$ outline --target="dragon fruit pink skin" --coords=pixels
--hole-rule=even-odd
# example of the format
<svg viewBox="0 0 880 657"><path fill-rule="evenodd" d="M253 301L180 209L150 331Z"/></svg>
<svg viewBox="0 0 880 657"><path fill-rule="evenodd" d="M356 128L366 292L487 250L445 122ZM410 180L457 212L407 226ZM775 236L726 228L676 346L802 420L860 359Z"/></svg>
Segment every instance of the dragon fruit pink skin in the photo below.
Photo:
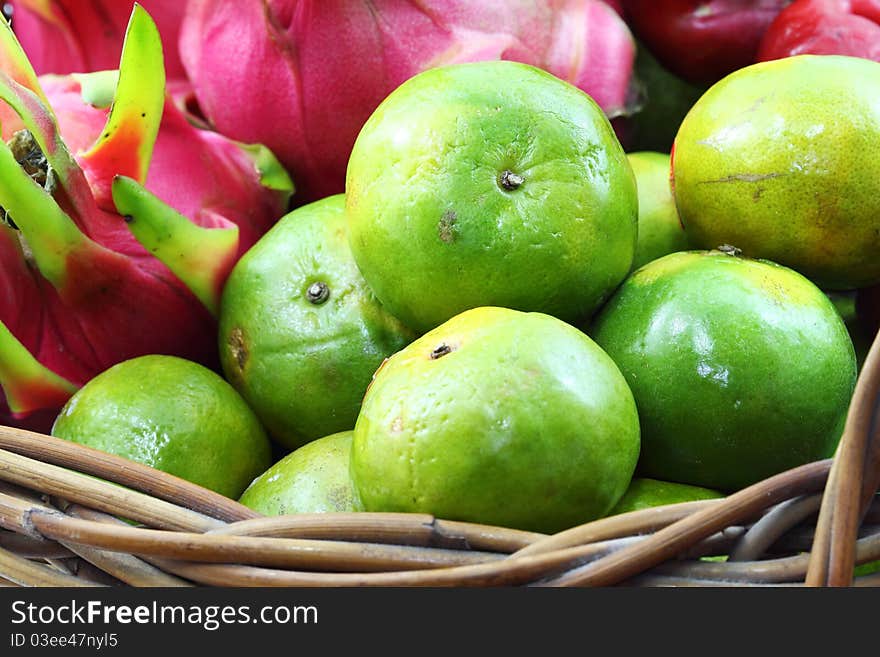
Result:
<svg viewBox="0 0 880 657"><path fill-rule="evenodd" d="M216 313L222 284L238 257L288 209L289 178L264 150L246 148L191 125L171 101L166 101L159 35L146 12L136 8L127 34L118 83L109 75L37 78L8 28L0 26L0 99L19 116L3 126L3 133L25 126L8 145L0 141L0 220L0 256L0 421L47 432L50 420L76 388L118 361L149 353L173 354L211 365L216 365ZM32 159L48 164L41 178L25 165ZM101 103L97 99L109 79L111 96ZM112 111L84 103L84 96L101 106L114 102Z"/></svg>
<svg viewBox="0 0 880 657"><path fill-rule="evenodd" d="M446 64L491 59L509 59L540 66L585 90L613 117L625 109L636 47L626 24L610 6L599 0L487 0L479 3L462 0L436 0L430 3L399 0L269 0L244 3L233 0L190 0L181 31L180 54L201 109L219 132L241 141L265 143L278 157L296 180L299 203L342 192L348 158L359 130L375 108L397 85L426 68Z"/></svg>
<svg viewBox="0 0 880 657"><path fill-rule="evenodd" d="M14 26L21 45L38 75L49 73L59 74L89 72L117 68L124 34L135 0L12 0ZM186 0L140 0L139 4L147 10L156 23L163 38L166 74L172 80L186 77L176 49L180 24L186 9Z"/></svg>

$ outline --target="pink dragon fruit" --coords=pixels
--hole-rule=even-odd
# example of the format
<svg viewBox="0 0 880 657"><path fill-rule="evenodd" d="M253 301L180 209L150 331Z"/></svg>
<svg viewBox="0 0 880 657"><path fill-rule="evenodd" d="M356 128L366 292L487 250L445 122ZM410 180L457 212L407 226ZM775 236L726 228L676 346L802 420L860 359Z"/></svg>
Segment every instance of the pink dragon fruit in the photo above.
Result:
<svg viewBox="0 0 880 657"><path fill-rule="evenodd" d="M7 24L0 25L0 99L16 113L16 121L6 121L2 131L9 144L0 141L0 298L0 380L6 403L0 405L0 422L24 424L25 418L38 419L27 426L41 430L77 387L116 362L147 353L173 354L216 366L216 311L223 282L238 257L287 210L291 189L289 177L265 148L245 147L191 125L173 103L166 100L161 40L154 24L144 9L136 6L127 31L118 76L113 71L66 77L37 77Z"/></svg>
<svg viewBox="0 0 880 657"><path fill-rule="evenodd" d="M190 0L181 33L181 56L202 110L218 131L239 140L262 143L271 149L294 176L300 203L343 191L348 156L361 126L386 95L405 80L427 68L443 64L490 59L509 59L540 66L587 91L612 118L625 110L636 48L626 24L609 5L599 0L435 0L430 3L400 0L265 0L259 3L230 0Z"/></svg>
<svg viewBox="0 0 880 657"><path fill-rule="evenodd" d="M38 75L49 73L62 74L76 72L88 72L113 69L117 67L124 34L135 0L11 0L14 19L14 29L25 52ZM157 24L165 46L165 68L169 79L184 79L185 74L178 55L177 44L180 26L186 7L186 0L140 0L140 4L148 11Z"/></svg>

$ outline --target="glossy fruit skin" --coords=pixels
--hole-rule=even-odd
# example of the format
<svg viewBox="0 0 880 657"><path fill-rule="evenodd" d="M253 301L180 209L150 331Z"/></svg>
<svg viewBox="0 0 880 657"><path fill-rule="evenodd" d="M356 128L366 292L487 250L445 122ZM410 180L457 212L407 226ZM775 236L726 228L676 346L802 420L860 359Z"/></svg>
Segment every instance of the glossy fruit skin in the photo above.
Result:
<svg viewBox="0 0 880 657"><path fill-rule="evenodd" d="M724 496L721 492L701 487L688 485L642 477L635 477L631 482L630 486L609 514L614 515L654 507L693 501L719 498Z"/></svg>
<svg viewBox="0 0 880 657"><path fill-rule="evenodd" d="M405 346L416 336L382 308L365 283L350 253L342 194L298 208L281 219L235 266L224 288L219 321L219 349L223 373L250 404L275 440L291 449L332 433L353 429L363 394L383 359ZM326 286L326 299L309 300L309 288L317 283Z"/></svg>
<svg viewBox="0 0 880 657"><path fill-rule="evenodd" d="M464 312L412 343L385 362L368 390L355 429L350 467L356 493L366 511L425 512L441 517L551 533L604 515L617 501L629 484L639 451L638 417L632 395L616 366L585 334L553 317L501 308L478 308Z"/></svg>
<svg viewBox="0 0 880 657"><path fill-rule="evenodd" d="M831 456L838 441L856 379L856 361L853 346L842 319L824 293L798 273L778 265L710 251L672 254L640 268L622 285L597 318L589 333L615 361L628 381L638 405L642 431L642 451L637 475L728 491L738 489L792 467Z"/></svg>
<svg viewBox="0 0 880 657"><path fill-rule="evenodd" d="M880 61L880 0L796 0L777 15L763 36L755 61L763 61L804 54L829 55L846 55Z"/></svg>
<svg viewBox="0 0 880 657"><path fill-rule="evenodd" d="M729 73L752 62L764 31L789 0L623 0L624 16L638 38L644 41L665 67L686 80L697 83L712 83Z"/></svg>
<svg viewBox="0 0 880 657"><path fill-rule="evenodd" d="M251 483L239 499L240 503L264 515L279 515L303 513L353 512L358 510L355 500L349 472L350 455L353 432L349 430L317 439L290 453L273 465Z"/></svg>
<svg viewBox="0 0 880 657"><path fill-rule="evenodd" d="M356 141L348 169L346 211L353 255L370 287L392 314L422 333L466 309L489 305L544 312L572 322L589 316L628 273L635 250L638 212L635 179L622 147L598 106L585 93L539 69L512 62L487 62L432 69L411 79L390 95L370 118Z"/></svg>
<svg viewBox="0 0 880 657"><path fill-rule="evenodd" d="M238 498L251 481L271 464L271 452L269 440L255 415L233 388L216 373L196 363L172 356L148 355L119 363L93 378L68 401L54 423L52 435L129 459L177 476L234 499Z"/></svg>
<svg viewBox="0 0 880 657"><path fill-rule="evenodd" d="M714 248L727 243L739 248L748 257L765 258L796 269L825 289L851 289L880 282L880 158L873 157L880 149L880 63L852 57L803 55L754 65L738 71L713 86L690 111L680 127L673 151L673 190L681 221L698 248Z"/></svg>
<svg viewBox="0 0 880 657"><path fill-rule="evenodd" d="M679 218L669 184L670 158L668 154L652 152L634 152L627 155L636 177L638 192L639 219L637 248L632 268L636 269L649 262L667 254L690 249L690 243Z"/></svg>

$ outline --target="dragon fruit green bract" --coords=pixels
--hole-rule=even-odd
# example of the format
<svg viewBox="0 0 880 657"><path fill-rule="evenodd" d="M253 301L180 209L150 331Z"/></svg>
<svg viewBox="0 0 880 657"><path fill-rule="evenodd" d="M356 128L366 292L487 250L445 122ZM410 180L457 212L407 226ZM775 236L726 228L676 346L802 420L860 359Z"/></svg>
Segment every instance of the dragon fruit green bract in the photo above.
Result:
<svg viewBox="0 0 880 657"><path fill-rule="evenodd" d="M482 2L439 0L429 3L399 0L266 0L262 2L240 2L233 0L191 0L181 32L180 53L201 108L219 132L239 140L263 143L273 151L292 174L297 186L298 201L305 202L343 191L347 161L359 130L379 103L402 82L428 68L446 64L505 58L539 66L588 92L610 117L625 111L635 51L634 41L624 22L610 6L598 0L488 0Z"/></svg>
<svg viewBox="0 0 880 657"><path fill-rule="evenodd" d="M147 353L171 354L213 365L216 360L214 315L223 281L240 254L288 208L290 180L265 149L244 147L191 126L166 98L160 34L145 10L136 6L127 32L118 76L113 72L39 80L8 26L0 25L0 106L15 111L16 121L3 112L3 134L10 144L0 143L0 291L0 380L6 401L0 405L0 420L15 424L30 416L48 420L77 387L116 362ZM49 100L58 101L57 113Z"/></svg>
<svg viewBox="0 0 880 657"><path fill-rule="evenodd" d="M24 50L37 74L52 73L56 74L89 72L116 68L126 27L134 4L132 0L12 0L14 28ZM185 74L177 52L178 30L186 8L186 0L140 0L139 4L147 10L156 23L163 39L166 73L170 79L184 79Z"/></svg>

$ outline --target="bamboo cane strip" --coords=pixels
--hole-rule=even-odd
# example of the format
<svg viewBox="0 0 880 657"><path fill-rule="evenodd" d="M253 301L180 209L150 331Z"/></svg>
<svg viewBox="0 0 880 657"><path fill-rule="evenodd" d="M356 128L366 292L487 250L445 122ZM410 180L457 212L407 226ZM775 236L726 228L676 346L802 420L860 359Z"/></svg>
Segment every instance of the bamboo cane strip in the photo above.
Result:
<svg viewBox="0 0 880 657"><path fill-rule="evenodd" d="M42 536L34 529L30 521L30 514L37 509L51 513L56 512L56 510L46 505L6 494L0 492L0 526L7 530L22 534L36 540L44 540Z"/></svg>
<svg viewBox="0 0 880 657"><path fill-rule="evenodd" d="M187 508L217 519L229 522L261 516L235 501L174 476L117 456L57 438L6 426L0 426L0 450L5 450L50 464L88 474Z"/></svg>
<svg viewBox="0 0 880 657"><path fill-rule="evenodd" d="M876 400L872 424L868 439L868 443L865 450L864 465L862 479L863 483L861 499L862 519L870 509L880 486L880 397Z"/></svg>
<svg viewBox="0 0 880 657"><path fill-rule="evenodd" d="M731 548L745 533L747 529L741 526L732 526L704 539L698 543L682 552L678 558L685 559L698 559L705 556L716 556L728 554Z"/></svg>
<svg viewBox="0 0 880 657"><path fill-rule="evenodd" d="M3 578L19 586L40 587L90 587L97 586L93 582L61 572L50 567L18 556L0 547L0 572Z"/></svg>
<svg viewBox="0 0 880 657"><path fill-rule="evenodd" d="M779 538L768 550L768 554L778 555L788 555L800 552L809 553L812 548L815 535L815 526L807 525L795 527ZM858 537L861 538L866 537L874 534L880 532L880 525L863 525L859 528Z"/></svg>
<svg viewBox="0 0 880 657"><path fill-rule="evenodd" d="M689 588L711 587L744 588L760 588L797 587L804 585L799 582L779 582L775 583L749 582L734 582L715 580L703 580L692 577L686 577L649 573L647 574L639 575L625 582L625 586L638 587L660 587Z"/></svg>
<svg viewBox="0 0 880 657"><path fill-rule="evenodd" d="M815 494L785 501L776 506L756 522L732 550L729 556L729 561L755 561L771 546L779 540L790 529L818 511L822 502L822 494Z"/></svg>
<svg viewBox="0 0 880 657"><path fill-rule="evenodd" d="M210 531L211 534L227 535L346 540L358 542L371 542L504 552L509 552L533 541L546 536L541 534L460 522L441 521L428 514L376 513L359 512L355 513L329 513L301 514L261 518L233 523Z"/></svg>
<svg viewBox="0 0 880 657"><path fill-rule="evenodd" d="M809 553L804 553L794 556L750 562L719 562L699 560L678 561L672 560L661 564L626 581L626 585L647 586L675 585L678 581L681 585L722 586L788 586L803 585L809 561ZM880 533L860 539L857 543L857 563L866 563L880 558ZM542 582L546 586L557 586L566 585L566 580L577 575L588 566L583 566L560 577Z"/></svg>
<svg viewBox="0 0 880 657"><path fill-rule="evenodd" d="M810 558L809 552L797 555L772 560L748 562L713 562L699 561L685 564L670 562L658 566L655 571L659 573L675 575L676 574L698 577L703 579L760 582L804 581ZM880 559L880 533L857 540L854 562L860 564Z"/></svg>
<svg viewBox="0 0 880 657"><path fill-rule="evenodd" d="M156 564L168 571L200 583L217 586L346 587L416 587L420 586L445 587L515 586L525 584L561 569L573 562L594 558L608 553L608 545L594 544L536 556L528 556L512 561L504 560L472 565L457 566L428 570L345 573L321 573L297 570L286 570L239 565L192 563L163 559L150 559ZM618 539L629 542L635 539Z"/></svg>
<svg viewBox="0 0 880 657"><path fill-rule="evenodd" d="M517 552L514 556L544 552L619 536L647 533L662 529L699 511L704 511L727 503L723 498L673 504L639 510L604 518L564 531L534 542ZM808 477L811 473L804 471L803 476ZM739 517L738 521L747 520Z"/></svg>
<svg viewBox="0 0 880 657"><path fill-rule="evenodd" d="M222 521L214 519L154 497L95 478L7 451L0 449L0 479L19 485L38 489L52 495L106 512L125 516L148 525L170 529L203 531L222 525Z"/></svg>
<svg viewBox="0 0 880 657"><path fill-rule="evenodd" d="M514 556L532 555L617 537L651 532L676 522L698 511L716 506L722 500L705 500L643 509L599 519L592 522L569 529L533 542L516 552Z"/></svg>
<svg viewBox="0 0 880 657"><path fill-rule="evenodd" d="M514 586L532 583L564 570L568 567L598 558L644 539L640 537L626 537L602 542L563 549L559 551L476 565L404 572L356 573L320 573L274 569L240 565L189 563L164 559L150 559L164 569L205 585L221 586L294 587L343 587L362 586L395 587L418 586L446 587L465 586Z"/></svg>
<svg viewBox="0 0 880 657"><path fill-rule="evenodd" d="M656 532L638 544L611 554L559 579L558 585L606 586L618 583L674 557L693 544L717 531L754 516L763 509L796 495L815 492L821 488L827 478L831 464L827 460L812 463L778 474L739 491Z"/></svg>
<svg viewBox="0 0 880 657"><path fill-rule="evenodd" d="M175 587L191 587L191 584L180 578L168 574L137 557L128 554L111 552L87 546L70 543L65 545L84 560L116 579L131 586L147 588L152 587L170 588Z"/></svg>
<svg viewBox="0 0 880 657"><path fill-rule="evenodd" d="M97 585L102 586L117 587L124 586L124 582L115 577L110 573L75 555L74 557L67 559L70 563L69 570L72 575L82 580L89 581Z"/></svg>
<svg viewBox="0 0 880 657"><path fill-rule="evenodd" d="M188 587L192 584L163 571L135 556L98 549L83 545L70 544L68 548L87 561L121 581L132 586L143 587ZM124 522L112 516L76 505L72 505L65 511L73 517L120 526L126 526Z"/></svg>
<svg viewBox="0 0 880 657"><path fill-rule="evenodd" d="M847 416L844 432L839 443L825 490L816 530L806 581L808 586L846 586L852 583L856 529L859 523L863 491L862 482L866 465L866 448L873 421L880 385L880 333L873 341L857 383Z"/></svg>
<svg viewBox="0 0 880 657"><path fill-rule="evenodd" d="M16 485L9 482L0 480L0 493L4 494L37 504L48 504L47 500L48 496L40 493L31 489Z"/></svg>
<svg viewBox="0 0 880 657"><path fill-rule="evenodd" d="M238 536L223 536L116 526L34 511L31 515L31 523L42 535L66 544L76 543L104 549L141 555L151 555L182 560L221 563L242 563L281 567L302 567L320 570L376 570L430 568L485 562L502 558L495 554L426 548L298 539L285 539Z"/></svg>
<svg viewBox="0 0 880 657"><path fill-rule="evenodd" d="M22 557L31 559L38 558L61 558L73 556L69 549L57 543L41 538L36 538L11 531L0 530L0 547L16 554Z"/></svg>
<svg viewBox="0 0 880 657"><path fill-rule="evenodd" d="M435 524L442 531L465 536L472 549L509 553L515 552L538 540L545 538L545 534L501 527L447 520L435 519Z"/></svg>
<svg viewBox="0 0 880 657"><path fill-rule="evenodd" d="M285 570L240 565L189 563L165 559L150 559L153 563L168 571L204 585L246 587L342 587L365 586L390 587L425 586L436 587L487 586L516 586L542 582L547 577L564 572L567 567L597 559L614 551L644 540L644 537L626 537L544 553L478 565L405 572L355 573L321 573ZM711 543L703 547L695 546L694 550L712 552Z"/></svg>

